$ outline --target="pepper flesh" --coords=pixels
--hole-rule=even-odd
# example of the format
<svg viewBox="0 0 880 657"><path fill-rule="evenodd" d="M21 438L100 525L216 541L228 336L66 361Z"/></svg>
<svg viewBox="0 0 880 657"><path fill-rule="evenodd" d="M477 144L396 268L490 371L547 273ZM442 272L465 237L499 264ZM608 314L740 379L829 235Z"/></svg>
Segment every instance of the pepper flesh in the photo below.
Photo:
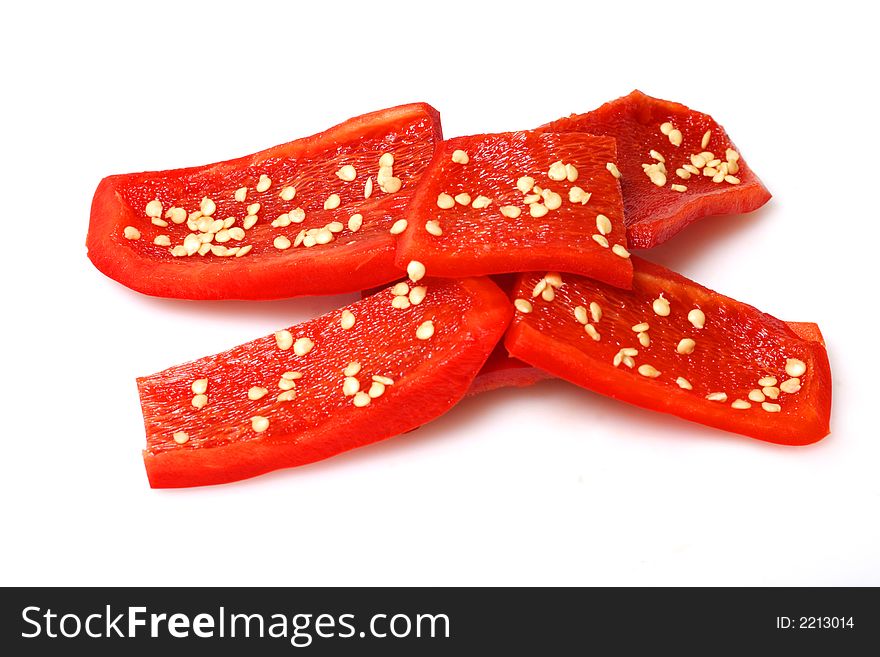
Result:
<svg viewBox="0 0 880 657"><path fill-rule="evenodd" d="M404 210L442 135L438 112L426 104L410 104L353 118L324 132L237 159L193 168L110 176L101 181L94 196L87 242L89 259L106 275L137 291L156 296L193 299L269 299L305 295L342 293L383 284L401 275L394 263L394 238L388 228L404 216ZM219 250L252 246L252 250L241 258L213 254L173 256L172 247L183 245L188 234L207 235L197 227L198 218L177 225L167 214L172 207L185 209L186 213L200 212L203 197L215 204L211 217L221 220L235 218L222 239L216 230L209 243ZM401 182L400 191L383 191L377 180L380 157L388 152L394 157L391 173ZM332 241L311 246L295 245L299 231L323 228L333 224ZM160 226L154 224L145 209L152 200L161 203ZM244 231L248 207L260 203L256 223ZM243 238L224 241L230 227L244 230ZM349 164L353 169L354 180L344 180L336 173ZM349 219L356 214L362 215L362 226L354 232L349 227ZM139 231L140 239L125 239L127 225ZM275 238L285 238L292 245L283 250L275 247ZM339 196L339 207L324 206L333 193ZM287 201L280 195L286 187L293 187L294 197ZM270 181L268 190L258 191L262 175ZM239 188L247 188L246 198L238 201L234 195ZM158 236L168 236L170 245L153 244ZM365 198L368 177L373 188L369 198ZM279 218L284 225L270 225Z"/></svg>
<svg viewBox="0 0 880 657"><path fill-rule="evenodd" d="M564 134L517 132L464 137L447 140L440 145L408 208L408 226L399 238L396 262L401 268L414 259L426 265L429 275L447 277L469 276L541 269L552 269L581 273L618 286L629 287L633 270L626 256L615 253L612 247L627 247L619 183L606 166L617 158L613 139L573 133ZM575 186L591 195L586 203L570 201L570 192ZM535 179L525 192L516 185L523 176ZM597 226L597 216L604 215L610 223L602 232ZM452 159L458 150L467 155L466 164ZM515 208L519 216L505 216L501 208ZM547 210L543 216L532 216L535 205ZM428 222L436 222L433 233L428 231ZM478 196L491 202L482 208ZM554 179L548 174L555 163Z"/></svg>
<svg viewBox="0 0 880 657"><path fill-rule="evenodd" d="M429 279L427 296L421 303L402 310L392 307L390 289L289 329L294 347L281 351L274 335L261 338L221 353L167 369L137 380L148 440L143 459L152 488L195 486L231 482L274 470L309 463L411 430L443 414L462 397L508 325L512 312L508 299L488 278L456 281ZM352 361L361 366L352 376L358 380L360 391L368 392L376 377L385 377L384 392L363 407L355 407L354 396L343 394L344 372ZM193 382L206 379L207 404L199 410L193 406ZM417 328L429 320L433 322L434 334L428 339L417 338ZM302 337L311 340L314 348L300 356L296 352L296 341ZM258 434L250 424L253 417L268 418L268 428ZM252 386L269 390L262 398L251 400L247 393ZM346 310L354 315L355 324L346 330L340 322ZM182 431L188 435L183 445L174 441L174 434ZM291 400L276 399L290 389L296 397Z"/></svg>
<svg viewBox="0 0 880 657"><path fill-rule="evenodd" d="M754 308L714 292L656 264L633 258L635 268L632 291L623 291L582 277L566 276L552 303L538 302L530 314L517 313L504 341L509 354L577 385L626 402L725 430L776 443L798 445L816 442L829 433L831 401L831 376L826 350L804 326L797 333L785 323ZM599 304L603 316L593 324L600 338L594 341L574 315L575 306L589 306L591 301ZM805 364L805 372L798 377L800 390L788 394L781 383L795 377L786 371L789 359ZM538 273L522 275L515 293L524 296L541 277ZM706 317L704 328L697 328L687 317L693 309L700 309ZM668 317L654 312L654 302L662 296L670 304ZM634 349L632 368L615 358L623 349ZM677 346L684 337L696 341L692 353L679 353ZM641 344L636 326L650 338L650 345ZM677 380L682 376L693 389L684 389ZM758 383L764 377L776 377L776 382ZM731 405L737 401L750 404L746 409ZM759 401L749 400L752 392Z"/></svg>
<svg viewBox="0 0 880 657"><path fill-rule="evenodd" d="M705 167L700 167L700 172L683 180L675 172L685 165L693 166L690 157L707 151L723 163L727 162L727 149L737 150L725 131L711 116L692 110L684 105L651 97L637 90L626 96L610 102L588 113L569 116L544 125L541 129L557 132L577 131L614 137L617 141L618 161L625 208L625 220L629 244L635 248L647 249L664 242L694 221L707 216L750 212L764 205L771 197L768 190L740 156L737 161L732 176L740 181L734 185L727 181L713 182L712 177L704 175ZM659 164L649 153L653 150L665 158L665 185L657 186L645 172L643 165ZM668 122L681 133L681 143L676 147L661 130L661 125ZM673 184L686 186L685 192L671 189ZM710 130L709 142L703 147L703 137Z"/></svg>

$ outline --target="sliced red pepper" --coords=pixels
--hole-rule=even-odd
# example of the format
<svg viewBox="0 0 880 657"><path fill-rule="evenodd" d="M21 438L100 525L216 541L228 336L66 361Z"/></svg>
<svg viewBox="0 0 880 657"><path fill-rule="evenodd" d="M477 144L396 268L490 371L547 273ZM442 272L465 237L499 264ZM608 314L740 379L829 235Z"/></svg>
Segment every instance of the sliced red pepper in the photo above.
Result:
<svg viewBox="0 0 880 657"><path fill-rule="evenodd" d="M787 324L750 306L714 292L656 264L633 258L635 268L632 291L625 291L581 277L566 276L549 304L531 292L545 280L538 274L523 274L517 287L517 307L530 312L518 312L504 342L511 355L580 386L623 401L722 429L775 443L808 444L819 440L829 432L831 401L831 379L827 353L820 342L798 336Z"/></svg>
<svg viewBox="0 0 880 657"><path fill-rule="evenodd" d="M147 438L144 460L151 487L185 487L231 482L274 470L309 463L411 430L443 414L462 397L508 325L512 314L508 297L487 278L456 281L436 279L412 287L405 297L400 284L326 315L232 349L138 379ZM404 308L393 301L397 297L414 301Z"/></svg>
<svg viewBox="0 0 880 657"><path fill-rule="evenodd" d="M501 388L514 387L520 388L530 386L544 380L555 378L553 375L511 356L504 345L500 343L489 357L477 375L467 393L469 397Z"/></svg>
<svg viewBox="0 0 880 657"><path fill-rule="evenodd" d="M430 275L452 277L545 269L578 272L618 286L629 287L632 272L622 220L623 210L618 181L612 173L616 156L614 139L572 133L564 134L520 132L454 138L441 144L408 208L408 225L398 241L397 264L402 267L413 261L424 263Z"/></svg>
<svg viewBox="0 0 880 657"><path fill-rule="evenodd" d="M560 132L571 130L614 137L617 141L618 158L625 208L625 220L629 244L636 248L650 248L665 241L694 221L706 216L748 212L757 209L770 199L770 193L741 157L725 131L711 116L693 110L681 104L650 97L636 90L626 96L610 102L586 114L572 115L547 124L542 129Z"/></svg>
<svg viewBox="0 0 880 657"><path fill-rule="evenodd" d="M264 299L347 292L385 283L401 275L394 263L394 237L388 229L404 216L404 210L432 156L436 142L442 138L438 112L426 104L411 104L356 117L322 133L233 160L188 169L109 176L100 183L94 197L87 243L90 260L106 275L138 291L157 296L196 299Z"/></svg>

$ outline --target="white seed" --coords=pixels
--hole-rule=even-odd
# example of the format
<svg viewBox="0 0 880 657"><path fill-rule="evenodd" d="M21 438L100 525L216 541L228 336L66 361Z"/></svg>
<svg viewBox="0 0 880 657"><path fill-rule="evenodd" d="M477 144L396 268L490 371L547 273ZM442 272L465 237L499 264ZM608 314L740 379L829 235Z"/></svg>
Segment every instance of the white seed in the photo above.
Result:
<svg viewBox="0 0 880 657"><path fill-rule="evenodd" d="M340 320L340 325L343 330L347 330L352 328L354 326L356 319L354 315L351 311L346 309L342 312Z"/></svg>
<svg viewBox="0 0 880 657"><path fill-rule="evenodd" d="M153 243L159 246L166 246L164 247L170 246L171 243L169 235L159 235L154 238Z"/></svg>
<svg viewBox="0 0 880 657"><path fill-rule="evenodd" d="M293 389L281 392L276 398L277 402L293 401L296 396L296 391Z"/></svg>
<svg viewBox="0 0 880 657"><path fill-rule="evenodd" d="M257 215L261 208L261 204L258 202L251 204L247 206L247 215Z"/></svg>
<svg viewBox="0 0 880 657"><path fill-rule="evenodd" d="M691 384L686 378L682 377L678 377L676 380L677 385L682 389L691 390L693 389Z"/></svg>
<svg viewBox="0 0 880 657"><path fill-rule="evenodd" d="M710 401L715 401L726 402L728 398L727 394L724 392L712 392L707 395L706 399Z"/></svg>
<svg viewBox="0 0 880 657"><path fill-rule="evenodd" d="M391 304L393 308L401 310L405 310L411 306L411 304L407 296L396 296L392 299Z"/></svg>
<svg viewBox="0 0 880 657"><path fill-rule="evenodd" d="M141 235L140 231L136 228L132 226L126 226L124 229L123 234L126 239L132 240L136 240L140 239Z"/></svg>
<svg viewBox="0 0 880 657"><path fill-rule="evenodd" d="M678 129L672 129L669 134L668 137L671 144L677 147L681 145L683 139L682 134Z"/></svg>
<svg viewBox="0 0 880 657"><path fill-rule="evenodd" d="M254 245L245 245L236 252L235 257L242 257L248 254L252 249Z"/></svg>
<svg viewBox="0 0 880 657"><path fill-rule="evenodd" d="M801 388L801 383L799 378L794 377L784 381L779 385L780 391L788 394L792 394L798 392Z"/></svg>
<svg viewBox="0 0 880 657"><path fill-rule="evenodd" d="M598 214L596 218L596 225L597 229L601 235L608 235L612 231L613 227L611 222L608 217L603 214Z"/></svg>
<svg viewBox="0 0 880 657"><path fill-rule="evenodd" d="M395 193L401 189L402 185L402 181L397 177L390 177L380 181L380 188L383 192L391 194Z"/></svg>
<svg viewBox="0 0 880 657"><path fill-rule="evenodd" d="M339 195L334 193L329 196L325 201L323 205L325 210L332 210L338 208L341 202Z"/></svg>
<svg viewBox="0 0 880 657"><path fill-rule="evenodd" d="M668 136L673 129L673 124L669 122L665 122L660 125L660 131L664 136Z"/></svg>
<svg viewBox="0 0 880 657"><path fill-rule="evenodd" d="M200 210L204 216L211 216L216 210L216 205L214 201L208 197L203 197L200 203Z"/></svg>
<svg viewBox="0 0 880 657"><path fill-rule="evenodd" d="M631 327L631 330L636 333L648 331L650 327L647 322L641 322Z"/></svg>
<svg viewBox="0 0 880 657"><path fill-rule="evenodd" d="M802 360L796 359L786 359L785 372L791 377L801 377L806 371L806 364Z"/></svg>
<svg viewBox="0 0 880 657"><path fill-rule="evenodd" d="M748 394L748 399L754 402L759 403L763 402L766 398L764 394L761 390L757 389L752 389Z"/></svg>
<svg viewBox="0 0 880 657"><path fill-rule="evenodd" d="M530 215L534 218L539 218L543 217L547 214L549 210L544 204L538 203L531 203L529 209Z"/></svg>
<svg viewBox="0 0 880 657"><path fill-rule="evenodd" d="M416 337L421 340L427 340L433 336L434 332L434 326L432 320L427 320L419 325L416 331Z"/></svg>
<svg viewBox="0 0 880 657"><path fill-rule="evenodd" d="M180 257L189 255L187 252L186 248L181 245L177 245L170 250L172 255L176 257Z"/></svg>
<svg viewBox="0 0 880 657"><path fill-rule="evenodd" d="M743 410L751 408L751 404L744 400L740 399L736 399L735 401L730 404L733 409Z"/></svg>
<svg viewBox="0 0 880 657"><path fill-rule="evenodd" d="M778 404L767 402L763 402L762 407L764 411L772 413L777 413L781 411L781 406Z"/></svg>
<svg viewBox="0 0 880 657"><path fill-rule="evenodd" d="M194 382L191 385L191 389L194 394L203 394L207 391L208 383L208 378L203 378L192 381Z"/></svg>
<svg viewBox="0 0 880 657"><path fill-rule="evenodd" d="M610 162L606 164L606 169L616 178L618 179L622 176L617 166L613 163Z"/></svg>
<svg viewBox="0 0 880 657"><path fill-rule="evenodd" d="M570 164L565 165L566 174L566 178L568 182L574 182L578 179L579 175L578 169L574 165Z"/></svg>
<svg viewBox="0 0 880 657"><path fill-rule="evenodd" d="M342 391L344 396L353 396L360 391L360 384L358 380L352 376L346 376L343 381Z"/></svg>
<svg viewBox="0 0 880 657"><path fill-rule="evenodd" d="M464 165L469 163L469 158L468 154L464 151L460 149L457 149L453 151L451 158L454 163L460 164Z"/></svg>
<svg viewBox="0 0 880 657"><path fill-rule="evenodd" d="M293 346L294 352L297 356L303 356L311 352L314 346L314 342L310 338L306 337L301 337L295 341Z"/></svg>
<svg viewBox="0 0 880 657"><path fill-rule="evenodd" d="M162 204L158 199L154 199L147 203L145 208L145 212L147 216L153 218L157 218L161 217L163 208Z"/></svg>
<svg viewBox="0 0 880 657"><path fill-rule="evenodd" d="M241 187L235 191L234 195L234 199L238 202L244 202L247 197L247 187Z"/></svg>
<svg viewBox="0 0 880 657"><path fill-rule="evenodd" d="M368 177L365 183L364 190L364 198L367 199L371 197L373 189L372 177Z"/></svg>
<svg viewBox="0 0 880 657"><path fill-rule="evenodd" d="M245 236L245 232L242 228L238 227L233 227L228 229L228 234L231 239L238 241L242 240Z"/></svg>
<svg viewBox="0 0 880 657"><path fill-rule="evenodd" d="M626 248L619 244L615 244L612 248L612 252L616 255L623 258L630 258L630 253Z"/></svg>
<svg viewBox="0 0 880 657"><path fill-rule="evenodd" d="M382 396L385 391L385 385L382 383L377 381L373 381L369 389L367 394L371 399L375 399Z"/></svg>
<svg viewBox="0 0 880 657"><path fill-rule="evenodd" d="M695 308L690 311L687 316L688 321L697 329L701 329L705 326L705 322L706 318L703 311Z"/></svg>
<svg viewBox="0 0 880 657"><path fill-rule="evenodd" d="M591 317L594 322L599 322L602 317L602 312L601 308L597 302L594 301L589 304L590 313Z"/></svg>
<svg viewBox="0 0 880 657"><path fill-rule="evenodd" d="M395 296L406 296L409 292L409 286L406 281L402 281L395 284L391 289L391 293Z"/></svg>
<svg viewBox="0 0 880 657"><path fill-rule="evenodd" d="M518 218L521 213L521 209L516 206L511 206L502 206L500 209L501 214L506 217L511 218Z"/></svg>
<svg viewBox="0 0 880 657"><path fill-rule="evenodd" d="M356 232L360 229L363 224L363 216L358 213L351 216L348 221L348 227L351 232Z"/></svg>
<svg viewBox="0 0 880 657"><path fill-rule="evenodd" d="M364 407L370 404L371 399L367 393L360 391L354 395L353 400L353 405L356 407Z"/></svg>
<svg viewBox="0 0 880 657"><path fill-rule="evenodd" d="M562 198L559 194L548 189L541 191L544 203L548 210L555 210L561 207L562 203Z"/></svg>
<svg viewBox="0 0 880 657"><path fill-rule="evenodd" d="M535 185L535 181L533 177L527 176L522 176L517 180L516 184L517 188L522 194L526 194L530 192Z"/></svg>
<svg viewBox="0 0 880 657"><path fill-rule="evenodd" d="M197 409L200 409L207 405L208 401L208 397L204 394L196 394L191 401L192 406Z"/></svg>
<svg viewBox="0 0 880 657"><path fill-rule="evenodd" d="M711 136L711 130L707 130L704 134L701 141L701 148L706 149L709 143Z"/></svg>
<svg viewBox="0 0 880 657"><path fill-rule="evenodd" d="M281 378L278 383L278 388L285 391L294 389L296 384L295 385L295 381L285 378Z"/></svg>
<svg viewBox="0 0 880 657"><path fill-rule="evenodd" d="M677 168L676 171L676 175L681 178L686 180L691 177L692 173L684 168Z"/></svg>
<svg viewBox="0 0 880 657"><path fill-rule="evenodd" d="M171 207L165 214L165 219L170 219L173 223L177 224L181 224L185 222L187 218L187 214L185 209L177 207Z"/></svg>
<svg viewBox="0 0 880 657"><path fill-rule="evenodd" d="M471 203L471 207L478 209L482 209L488 207L492 203L491 199L487 197L482 195L478 195Z"/></svg>
<svg viewBox="0 0 880 657"><path fill-rule="evenodd" d="M438 221L432 220L425 223L425 230L430 234L434 236L442 236L443 232Z"/></svg>
<svg viewBox="0 0 880 657"><path fill-rule="evenodd" d="M740 179L732 175L725 175L724 177L724 181L730 184L738 184L741 182Z"/></svg>
<svg viewBox="0 0 880 657"><path fill-rule="evenodd" d="M600 335L598 331L592 324L588 323L584 327L586 333L595 341L600 341Z"/></svg>
<svg viewBox="0 0 880 657"><path fill-rule="evenodd" d="M574 186L569 189L568 198L571 203L577 203L586 204L592 195L581 188L582 187Z"/></svg>
<svg viewBox="0 0 880 657"><path fill-rule="evenodd" d="M665 163L665 159L662 154L655 150L651 149L649 152L650 157L658 161L658 162Z"/></svg>
<svg viewBox="0 0 880 657"><path fill-rule="evenodd" d="M416 286L409 292L408 299L412 305L417 305L421 303L425 298L427 293L427 286Z"/></svg>
<svg viewBox="0 0 880 657"><path fill-rule="evenodd" d="M681 193L686 191L687 189L688 188L684 185L678 184L672 184L670 188L674 191L679 192Z"/></svg>
<svg viewBox="0 0 880 657"><path fill-rule="evenodd" d="M413 282L417 282L425 276L426 272L425 265L418 261L413 260L409 262L406 269L409 279Z"/></svg>
<svg viewBox="0 0 880 657"><path fill-rule="evenodd" d="M604 235L599 234L595 234L591 236L595 242L604 248L609 248L609 243L607 239Z"/></svg>
<svg viewBox="0 0 880 657"><path fill-rule="evenodd" d="M770 399L778 399L780 392L780 388L775 386L766 386L762 388L762 392Z"/></svg>
<svg viewBox="0 0 880 657"><path fill-rule="evenodd" d="M467 193L463 192L458 194L454 197L455 202L461 205L466 206L471 203L471 196Z"/></svg>
<svg viewBox="0 0 880 657"><path fill-rule="evenodd" d="M533 309L532 303L526 299L522 298L518 298L514 301L514 305L517 311L526 314L531 313Z"/></svg>
<svg viewBox="0 0 880 657"><path fill-rule="evenodd" d="M291 201L295 197L296 191L293 186L285 186L279 193L280 198L285 201Z"/></svg>
<svg viewBox="0 0 880 657"><path fill-rule="evenodd" d="M555 291L553 287L547 286L542 290L541 295L542 299L547 302L552 302L555 298Z"/></svg>
<svg viewBox="0 0 880 657"><path fill-rule="evenodd" d="M261 193L266 191L270 188L272 180L265 174L261 174L256 187L256 191Z"/></svg>
<svg viewBox="0 0 880 657"><path fill-rule="evenodd" d="M661 293L659 297L652 302L652 306L653 312L659 316L665 317L670 314L670 304L668 300L664 298Z"/></svg>
<svg viewBox="0 0 880 657"><path fill-rule="evenodd" d="M583 325L587 324L589 320L587 310L584 306L576 306L574 309L574 314L575 318L579 323Z"/></svg>
<svg viewBox="0 0 880 657"><path fill-rule="evenodd" d="M248 215L243 219L242 226L244 230L250 230L257 222L259 218L255 215Z"/></svg>
<svg viewBox="0 0 880 657"><path fill-rule="evenodd" d="M182 431L178 431L173 434L173 438L174 442L180 445L184 444L189 441L189 436L187 432Z"/></svg>
<svg viewBox="0 0 880 657"><path fill-rule="evenodd" d="M550 179L554 181L561 181L566 179L566 170L565 166L562 161L558 161L551 164L547 173L547 174Z"/></svg>
<svg viewBox="0 0 880 657"><path fill-rule="evenodd" d="M196 253L202 245L200 238L196 234L191 233L186 236L184 240L183 245L188 255L192 255Z"/></svg>
<svg viewBox="0 0 880 657"><path fill-rule="evenodd" d="M541 194L536 193L535 194L531 194L524 196L523 201L526 205L537 203L542 200Z"/></svg>
<svg viewBox="0 0 880 657"><path fill-rule="evenodd" d="M442 209L449 209L455 206L455 201L451 195L444 193L439 193L437 200L437 206Z"/></svg>
<svg viewBox="0 0 880 657"><path fill-rule="evenodd" d="M249 389L247 394L249 400L255 401L260 399L265 396L269 391L265 388L257 386L254 386Z"/></svg>
<svg viewBox="0 0 880 657"><path fill-rule="evenodd" d="M764 387L771 386L775 386L778 382L776 377L770 376L766 376L758 380L758 385Z"/></svg>
<svg viewBox="0 0 880 657"><path fill-rule="evenodd" d="M283 250L290 248L291 244L290 240L284 236L278 236L274 238L273 244L276 249Z"/></svg>
<svg viewBox="0 0 880 657"><path fill-rule="evenodd" d="M269 422L268 418L261 416L253 416L251 419L251 426L254 432L259 433L265 432L269 426Z"/></svg>
<svg viewBox="0 0 880 657"><path fill-rule="evenodd" d="M274 335L277 347L281 350L284 351L288 350L293 345L293 341L292 334L287 330L282 330L275 333Z"/></svg>
<svg viewBox="0 0 880 657"><path fill-rule="evenodd" d="M398 235L405 231L408 225L407 219L399 219L392 224L389 232L393 235Z"/></svg>
<svg viewBox="0 0 880 657"><path fill-rule="evenodd" d="M682 338L679 342L676 348L677 352L681 354L687 355L693 353L696 343L693 339L689 338Z"/></svg>
<svg viewBox="0 0 880 657"><path fill-rule="evenodd" d="M361 366L359 362L355 361L350 361L346 367L343 371L344 376L349 377L353 377L357 375L361 370Z"/></svg>
<svg viewBox="0 0 880 657"><path fill-rule="evenodd" d="M168 222L158 218L152 218L151 221L152 224L163 228L168 226Z"/></svg>
<svg viewBox="0 0 880 657"><path fill-rule="evenodd" d="M659 377L661 373L652 366L648 364L644 364L639 366L637 370L640 375L650 378L655 378Z"/></svg>
<svg viewBox="0 0 880 657"><path fill-rule="evenodd" d="M645 347L649 347L651 342L649 334L645 332L637 332L637 338L642 346Z"/></svg>
<svg viewBox="0 0 880 657"><path fill-rule="evenodd" d="M546 278L540 278L532 290L532 298L539 296L546 288L548 284Z"/></svg>
<svg viewBox="0 0 880 657"><path fill-rule="evenodd" d="M379 167L392 167L395 161L394 155L391 153L383 153L379 159Z"/></svg>
<svg viewBox="0 0 880 657"><path fill-rule="evenodd" d="M354 166L348 164L343 166L338 170L336 172L336 176L340 179L344 181L350 182L356 180L356 170Z"/></svg>

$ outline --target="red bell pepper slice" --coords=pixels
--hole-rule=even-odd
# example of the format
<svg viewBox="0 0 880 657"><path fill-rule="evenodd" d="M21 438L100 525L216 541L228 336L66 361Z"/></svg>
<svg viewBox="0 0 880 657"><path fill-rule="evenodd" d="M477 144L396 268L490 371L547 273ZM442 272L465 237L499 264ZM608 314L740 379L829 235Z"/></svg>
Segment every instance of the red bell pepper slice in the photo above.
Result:
<svg viewBox="0 0 880 657"><path fill-rule="evenodd" d="M581 277L566 275L550 303L531 295L535 286L543 285L540 274L523 274L516 289L517 306L529 312L518 312L504 342L511 355L587 389L646 408L770 442L795 445L817 442L829 432L831 401L831 376L826 350L813 334L806 340L786 324L743 303L727 298L656 264L633 258L635 268L632 291L625 291Z"/></svg>
<svg viewBox="0 0 880 657"><path fill-rule="evenodd" d="M618 286L629 287L632 274L623 222L623 210L618 181L614 175L616 155L614 139L572 133L564 134L521 132L455 138L441 143L408 208L408 224L398 241L397 264L402 267L414 260L423 263L431 276L456 277L545 269L578 272Z"/></svg>
<svg viewBox="0 0 880 657"><path fill-rule="evenodd" d="M94 197L87 243L89 257L99 270L126 286L149 295L194 299L265 299L348 292L385 283L401 276L394 264L394 237L388 229L404 215L404 209L433 155L435 144L442 138L438 112L426 104L411 104L371 113L347 121L320 134L229 161L184 169L110 176L100 183Z"/></svg>
<svg viewBox="0 0 880 657"><path fill-rule="evenodd" d="M665 241L694 221L706 216L747 212L757 209L770 199L770 193L745 162L723 128L711 116L693 110L681 104L650 97L636 90L626 96L605 104L593 111L556 120L541 128L555 132L574 131L613 136L617 141L618 159L625 209L625 221L629 243L634 248L650 248Z"/></svg>
<svg viewBox="0 0 880 657"><path fill-rule="evenodd" d="M414 285L406 296L399 285L315 319L221 353L181 365L137 380L148 439L144 459L150 484L155 488L200 486L235 481L277 469L306 464L414 429L444 413L466 393L472 380L502 336L513 314L508 297L488 278L455 281L436 279ZM407 308L396 302L395 298L407 298Z"/></svg>

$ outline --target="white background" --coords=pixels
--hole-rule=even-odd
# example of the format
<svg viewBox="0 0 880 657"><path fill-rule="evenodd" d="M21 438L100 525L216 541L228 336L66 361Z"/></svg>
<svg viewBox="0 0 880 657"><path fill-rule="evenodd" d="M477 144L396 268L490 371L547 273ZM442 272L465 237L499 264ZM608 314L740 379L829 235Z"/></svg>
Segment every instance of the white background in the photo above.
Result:
<svg viewBox="0 0 880 657"><path fill-rule="evenodd" d="M242 585L428 584L691 585L880 584L880 440L877 429L878 142L876 20L854 3L737 3L650 3L637 8L586 7L586 3L431 3L209 3L19 3L6 7L0 28L3 318L0 584ZM181 491L150 491L139 455L145 438L134 378L242 342L338 306L350 296L271 302L183 302L146 298L112 282L90 266L84 247L92 192L105 174L212 163L313 133L356 114L419 99L439 108L447 136L531 127L570 112L583 112L635 88L713 113L775 196L767 207L749 216L705 219L650 255L684 274L784 319L818 321L827 339L834 376L832 435L812 448L781 448L622 405L559 382L473 398L415 433L310 466L227 486Z"/></svg>

